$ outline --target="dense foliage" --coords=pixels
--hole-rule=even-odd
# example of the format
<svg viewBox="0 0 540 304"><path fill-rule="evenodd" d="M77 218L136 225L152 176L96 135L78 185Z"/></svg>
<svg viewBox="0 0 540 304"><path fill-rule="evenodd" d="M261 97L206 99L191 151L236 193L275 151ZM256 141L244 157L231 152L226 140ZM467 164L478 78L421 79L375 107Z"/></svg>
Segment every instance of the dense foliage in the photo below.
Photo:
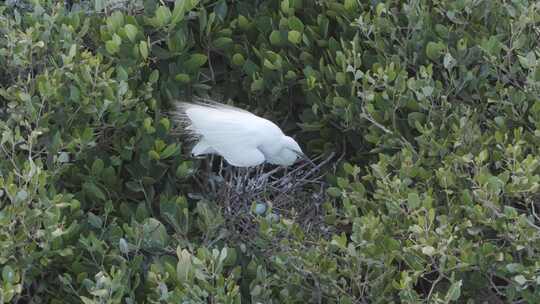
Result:
<svg viewBox="0 0 540 304"><path fill-rule="evenodd" d="M0 3L0 302L27 303L414 303L482 302L497 303L539 303L540 297L540 3L536 1L448 0L371 1L349 0L275 0L79 1L11 1ZM303 201L322 213L325 232L310 231L293 216L274 218L253 215L259 229L249 244L243 242L216 200L197 193L200 163L189 158L188 151L175 134L175 124L168 113L174 100L209 94L280 122L288 133L297 136L309 155L337 152L332 166L327 166L324 204Z"/></svg>

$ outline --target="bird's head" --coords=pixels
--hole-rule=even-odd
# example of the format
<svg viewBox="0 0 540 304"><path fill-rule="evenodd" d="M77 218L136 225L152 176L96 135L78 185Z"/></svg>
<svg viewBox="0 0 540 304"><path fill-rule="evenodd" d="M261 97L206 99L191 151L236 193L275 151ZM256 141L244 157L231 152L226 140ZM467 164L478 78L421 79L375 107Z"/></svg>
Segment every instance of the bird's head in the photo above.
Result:
<svg viewBox="0 0 540 304"><path fill-rule="evenodd" d="M279 156L280 160L280 164L287 166L294 164L299 158L308 160L307 156L303 152L298 143L292 138L288 136L283 136L281 144L282 144L282 148Z"/></svg>

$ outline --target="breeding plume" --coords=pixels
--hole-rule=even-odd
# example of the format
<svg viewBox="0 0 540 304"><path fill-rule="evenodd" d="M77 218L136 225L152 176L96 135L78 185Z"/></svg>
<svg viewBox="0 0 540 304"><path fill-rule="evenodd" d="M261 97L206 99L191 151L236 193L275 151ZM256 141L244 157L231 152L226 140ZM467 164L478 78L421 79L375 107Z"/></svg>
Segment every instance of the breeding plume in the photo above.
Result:
<svg viewBox="0 0 540 304"><path fill-rule="evenodd" d="M305 157L299 145L293 138L286 136L278 126L269 120L259 117L247 111L234 107L217 103L189 103L181 102L177 104L175 115L188 133L197 138L197 142L192 149L192 155L197 156L208 154L217 154L223 157L229 164L239 167L247 167L256 166L266 162L273 164L287 166L291 165L299 158Z"/></svg>

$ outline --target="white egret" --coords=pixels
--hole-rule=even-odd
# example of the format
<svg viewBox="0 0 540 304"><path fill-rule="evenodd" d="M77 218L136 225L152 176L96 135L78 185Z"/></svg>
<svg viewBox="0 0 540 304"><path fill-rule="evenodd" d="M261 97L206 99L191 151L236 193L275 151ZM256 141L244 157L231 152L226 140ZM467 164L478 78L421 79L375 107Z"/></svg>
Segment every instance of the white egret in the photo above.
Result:
<svg viewBox="0 0 540 304"><path fill-rule="evenodd" d="M230 165L238 167L251 167L259 165L265 162L278 165L289 166L295 163L300 158L306 158L299 145L293 138L286 136L278 126L272 122L241 109L231 106L213 102L193 103L179 102L176 106L175 115L188 133L199 140L192 149L192 155L197 156L208 154L217 154L223 157Z"/></svg>

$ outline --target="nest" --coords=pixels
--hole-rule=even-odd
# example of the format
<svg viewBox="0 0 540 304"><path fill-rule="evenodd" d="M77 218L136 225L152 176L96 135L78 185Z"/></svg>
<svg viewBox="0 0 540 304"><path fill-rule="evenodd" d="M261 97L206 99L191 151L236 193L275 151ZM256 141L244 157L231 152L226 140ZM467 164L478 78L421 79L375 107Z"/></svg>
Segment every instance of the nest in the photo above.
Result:
<svg viewBox="0 0 540 304"><path fill-rule="evenodd" d="M325 234L322 205L326 199L326 184L323 180L325 170L323 170L330 162L334 156L333 153L326 156L321 155L309 162L305 161L288 168L262 165L256 168L235 168L224 164L222 159L215 167L211 158L208 167L198 175L197 179L202 191L206 197L212 198L221 208L228 228L236 231L236 236L246 243L250 243L258 231L258 217L267 217L275 221L282 219L292 220L299 224L306 234ZM266 207L265 213L257 212L253 209L254 204L262 204Z"/></svg>

